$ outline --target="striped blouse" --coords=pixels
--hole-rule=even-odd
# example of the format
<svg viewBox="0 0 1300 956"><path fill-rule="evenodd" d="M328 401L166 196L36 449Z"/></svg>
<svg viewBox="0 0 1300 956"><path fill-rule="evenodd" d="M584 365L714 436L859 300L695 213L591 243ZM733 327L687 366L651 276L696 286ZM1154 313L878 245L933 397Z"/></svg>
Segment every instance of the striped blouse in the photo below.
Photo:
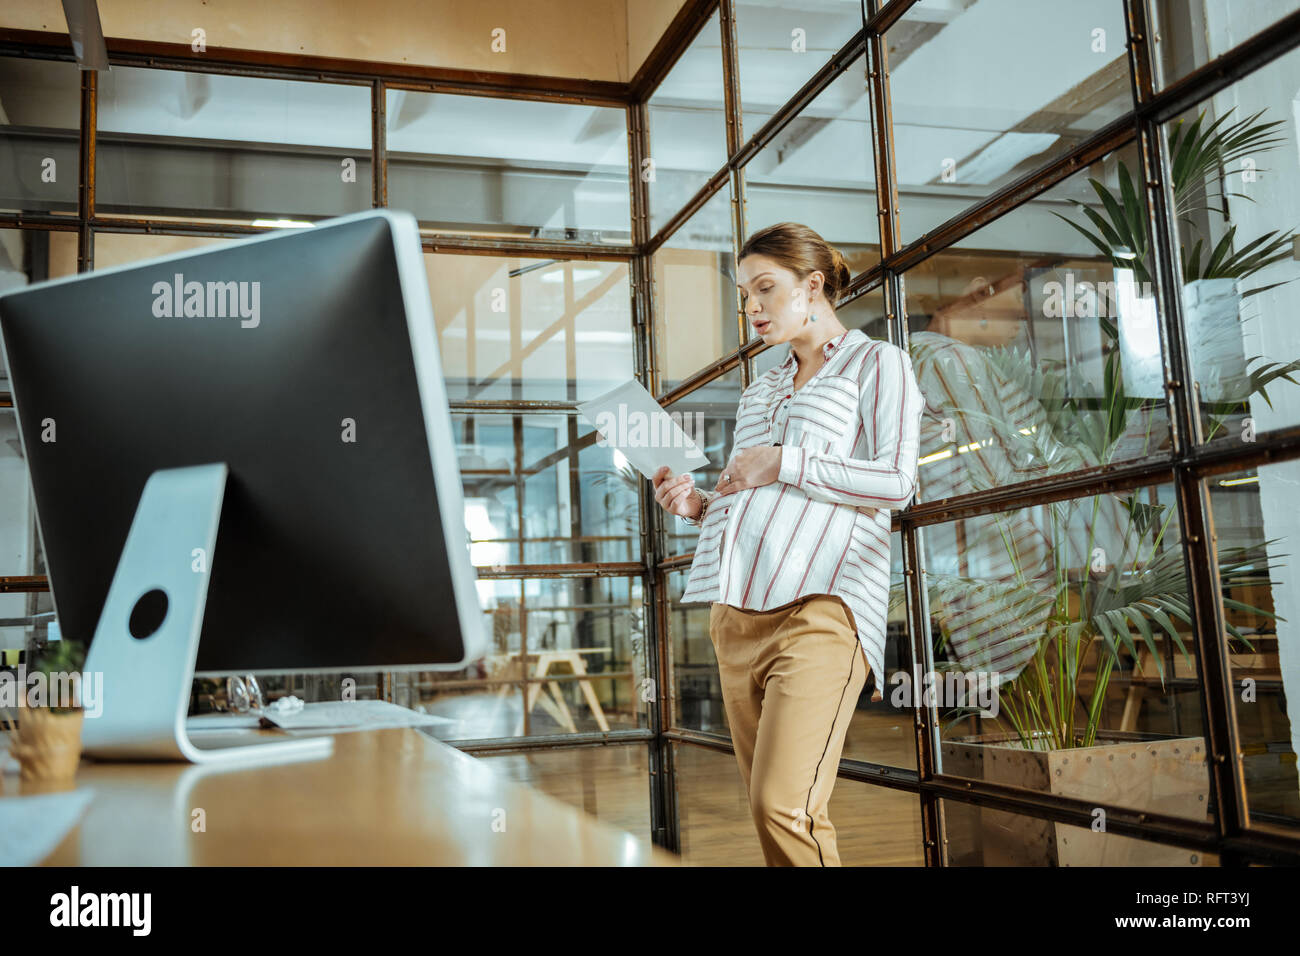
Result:
<svg viewBox="0 0 1300 956"><path fill-rule="evenodd" d="M747 447L781 445L781 466L776 482L719 496L701 489L706 503L699 536L681 603L717 602L754 610L769 610L813 593L840 596L850 610L857 635L876 679L873 700L880 700L885 678L884 651L890 580L890 510L905 508L915 490L920 421L924 403L907 352L896 346L852 329L824 345L825 364L797 391L793 385L798 363L792 348L784 363L769 370L745 388L738 405L732 455Z"/></svg>

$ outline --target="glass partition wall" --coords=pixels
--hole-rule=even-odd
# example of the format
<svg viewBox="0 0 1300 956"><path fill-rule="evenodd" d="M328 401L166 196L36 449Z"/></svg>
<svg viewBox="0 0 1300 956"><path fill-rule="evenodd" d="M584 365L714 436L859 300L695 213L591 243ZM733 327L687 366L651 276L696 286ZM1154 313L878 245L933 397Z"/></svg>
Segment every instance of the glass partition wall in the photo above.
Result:
<svg viewBox="0 0 1300 956"><path fill-rule="evenodd" d="M854 278L835 310L846 325L908 349L925 399L916 499L895 517L882 701L857 701L831 810L846 865L1211 865L1300 861L1300 609L1289 581L1290 510L1281 501L1300 479L1300 340L1284 319L1300 295L1300 3L1149 0L870 0L837 8L724 0L690 0L631 83L511 87L464 74L392 75L375 63L347 72L230 51L223 67L191 57L115 58L112 72L80 74L64 49L0 45L0 264L5 288L386 204L419 218L490 650L465 671L364 675L358 690L438 715L433 734L695 863L761 862L718 688L706 605L680 604L698 530L656 507L649 484L582 419L576 405L633 376L690 422L711 460L696 479L710 488L730 452L740 391L786 356L749 335L735 287L737 248L752 231L785 219L808 224L844 253ZM0 381L1 472L0 639L7 656L42 639L53 614L7 382ZM269 692L334 697L349 674L269 679ZM221 686L196 686L196 707L221 706Z"/></svg>

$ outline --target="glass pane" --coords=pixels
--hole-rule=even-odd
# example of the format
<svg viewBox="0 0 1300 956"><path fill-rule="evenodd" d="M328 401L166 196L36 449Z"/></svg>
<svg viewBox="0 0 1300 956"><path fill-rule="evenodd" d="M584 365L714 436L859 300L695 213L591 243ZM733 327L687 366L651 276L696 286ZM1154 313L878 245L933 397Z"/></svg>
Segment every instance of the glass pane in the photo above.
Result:
<svg viewBox="0 0 1300 956"><path fill-rule="evenodd" d="M1203 0L1194 4L1182 0L1150 0L1149 7L1156 30L1158 89L1170 85L1300 8L1298 0L1253 0L1247 3L1230 0Z"/></svg>
<svg viewBox="0 0 1300 956"><path fill-rule="evenodd" d="M648 183L650 215L650 235L656 234L728 160L723 100L724 88L719 15L716 10L653 94L647 103L649 152L640 176ZM722 233L729 240L732 229L728 222Z"/></svg>
<svg viewBox="0 0 1300 956"><path fill-rule="evenodd" d="M925 865L920 803L916 794L907 791L877 786L841 777L836 781L827 811L835 826L837 847L843 866L921 867ZM906 724L911 727L910 714Z"/></svg>
<svg viewBox="0 0 1300 956"><path fill-rule="evenodd" d="M80 100L81 72L75 64L34 59L0 58L0 98L3 120L0 124L0 212L30 214L78 211Z"/></svg>
<svg viewBox="0 0 1300 956"><path fill-rule="evenodd" d="M761 867L765 864L750 810L745 785L733 754L697 745L673 742L677 808L682 862L692 866Z"/></svg>
<svg viewBox="0 0 1300 956"><path fill-rule="evenodd" d="M865 57L861 57L821 93L742 169L745 179L746 235L778 222L797 221L810 227L843 253L853 276L865 271L880 262L880 244L869 101L865 77Z"/></svg>
<svg viewBox="0 0 1300 956"><path fill-rule="evenodd" d="M1086 208L1098 216L1110 215L1081 173L974 233L954 251L937 254L908 272L904 281L914 371L927 403L921 426L918 500L933 500L1155 454L1168 447L1169 427L1153 293L1140 258L1117 246L1113 259L1105 259L1071 224L1093 231L1097 227L1073 201L1093 194ZM1131 150L1107 157L1087 178L1118 196L1136 168ZM1132 219L1139 242L1145 243L1140 198L1132 213L1115 213Z"/></svg>
<svg viewBox="0 0 1300 956"><path fill-rule="evenodd" d="M765 866L743 779L734 755L698 745L673 743L682 862L696 866ZM835 827L837 849L843 866L924 866L919 800L912 793L841 778L835 781L827 811Z"/></svg>
<svg viewBox="0 0 1300 956"><path fill-rule="evenodd" d="M760 377L768 371L784 362L789 355L790 350L788 346L773 346L764 349L754 357L755 369L754 379ZM837 312L842 323L848 325L843 316Z"/></svg>
<svg viewBox="0 0 1300 956"><path fill-rule="evenodd" d="M1295 490L1300 479L1300 463L1294 460L1206 479L1221 575L1220 593L1227 634L1227 654L1250 820L1255 825L1295 828L1300 824L1300 781L1297 777L1300 723L1300 603L1294 583L1294 543L1300 540L1300 524L1295 505Z"/></svg>
<svg viewBox="0 0 1300 956"><path fill-rule="evenodd" d="M844 326L849 329L860 329L871 338L883 341L890 341L891 337L888 322L886 317L883 287L879 287L858 296L849 302L841 303L836 309L836 315Z"/></svg>
<svg viewBox="0 0 1300 956"><path fill-rule="evenodd" d="M116 66L99 74L96 214L246 221L320 219L372 208L370 87Z"/></svg>
<svg viewBox="0 0 1300 956"><path fill-rule="evenodd" d="M18 665L25 665L30 672L30 654L48 640L48 628L55 618L49 591L0 594L0 619L22 623L0 625L0 673L8 673L16 693L26 693L31 687L30 683L24 691L19 681ZM13 719L17 717L13 708L8 708L0 701L0 718ZM10 549L6 548L5 560L12 560Z"/></svg>
<svg viewBox="0 0 1300 956"><path fill-rule="evenodd" d="M1068 4L999 0L954 4L946 0L923 0L910 8L888 33L888 64L900 201L900 233L905 245L1002 187L1060 155L1133 107L1126 51L1127 39L1123 0L1080 0Z"/></svg>
<svg viewBox="0 0 1300 956"><path fill-rule="evenodd" d="M809 8L740 0L734 4L743 118L742 141L749 139L841 48L863 28L860 5L848 3ZM855 73L861 80L861 69Z"/></svg>
<svg viewBox="0 0 1300 956"><path fill-rule="evenodd" d="M32 576L46 573L35 508L15 410L12 401L3 344L0 339L0 576ZM76 271L76 233L35 230L0 229L0 292ZM0 593L0 619L22 622L0 627L0 648L19 650L43 639L54 608L48 591Z"/></svg>
<svg viewBox="0 0 1300 956"><path fill-rule="evenodd" d="M0 577L44 575L46 571L28 470L20 439L16 412L6 392L0 400ZM0 619L15 622L11 627L0 625L0 647L24 648L23 637L33 638L32 628L37 622L30 619L37 611L37 597L46 596L36 592L0 593Z"/></svg>
<svg viewBox="0 0 1300 956"><path fill-rule="evenodd" d="M628 266L621 262L550 260L446 254L424 255L449 400L586 401L633 377L634 350Z"/></svg>
<svg viewBox="0 0 1300 956"><path fill-rule="evenodd" d="M628 832L649 852L652 845L649 806L650 775L646 745L633 744L504 754L487 752L475 754L476 758L489 764L497 775L545 793L599 819L603 823Z"/></svg>
<svg viewBox="0 0 1300 956"><path fill-rule="evenodd" d="M681 604L680 599L684 592L689 568L665 573L667 595L667 629L671 655L674 709L672 719L674 727L730 736L719 681L718 667L709 629L711 605L706 603Z"/></svg>
<svg viewBox="0 0 1300 956"><path fill-rule="evenodd" d="M640 561L638 485L643 480L614 448L595 443L596 430L572 414L452 414L452 422L460 464L472 563L480 567L516 564Z"/></svg>
<svg viewBox="0 0 1300 956"><path fill-rule="evenodd" d="M940 816L946 866L1075 866L1115 867L1130 866L1219 866L1218 854L1151 842L1006 811L985 808L951 799L940 799Z"/></svg>
<svg viewBox="0 0 1300 956"><path fill-rule="evenodd" d="M410 704L451 721L432 729L440 739L453 740L626 730L647 726L645 616L640 578L590 577L586 578L480 579L477 586L489 633L486 658L458 672L436 671L408 675ZM527 707L523 693L527 678Z"/></svg>
<svg viewBox="0 0 1300 956"><path fill-rule="evenodd" d="M625 110L618 108L388 89L386 96L389 206L413 212L424 227L443 233L540 238L626 245L631 242L628 138Z"/></svg>
<svg viewBox="0 0 1300 956"><path fill-rule="evenodd" d="M709 459L709 466L694 473L696 485L705 490L713 490L733 450L737 409L742 391L739 366L694 390L679 400L664 407L670 416L677 416L684 431L693 438ZM678 517L665 515L665 555L674 555L693 550L700 529ZM647 491L653 502L653 488L647 483Z"/></svg>
<svg viewBox="0 0 1300 956"><path fill-rule="evenodd" d="M195 236L118 233L95 231L94 236L94 269L105 269L155 258L228 243L234 240L228 238Z"/></svg>
<svg viewBox="0 0 1300 956"><path fill-rule="evenodd" d="M658 373L658 394L662 394L715 360L738 349L739 306L730 207L731 191L728 184L711 198L694 216L681 226L653 256L654 281L655 363Z"/></svg>
<svg viewBox="0 0 1300 956"><path fill-rule="evenodd" d="M1204 821L1208 819L1209 782L1195 644L1190 627L1190 600L1174 490L1171 485L1156 485L1121 493L1109 492L921 528L927 580L934 662L921 687L902 686L933 708L942 727L938 762L943 773Z"/></svg>
<svg viewBox="0 0 1300 956"><path fill-rule="evenodd" d="M885 674L875 674L875 689L881 693L882 700L873 702L871 692L864 686L846 736L843 751L843 758L914 770L918 768L911 699L898 689L913 671L911 643L908 633L906 606L906 581L903 572L901 535L896 532L890 535L890 583L884 645Z"/></svg>
<svg viewBox="0 0 1300 956"><path fill-rule="evenodd" d="M1227 90L1189 110L1163 127L1171 158L1170 186L1179 215L1177 228L1182 272L1182 313L1191 360L1192 395L1199 409L1202 441L1220 445L1254 441L1256 434L1300 424L1300 338L1293 318L1300 307L1300 249L1300 155L1297 150L1295 98L1300 87L1300 50L1296 50L1241 80Z"/></svg>

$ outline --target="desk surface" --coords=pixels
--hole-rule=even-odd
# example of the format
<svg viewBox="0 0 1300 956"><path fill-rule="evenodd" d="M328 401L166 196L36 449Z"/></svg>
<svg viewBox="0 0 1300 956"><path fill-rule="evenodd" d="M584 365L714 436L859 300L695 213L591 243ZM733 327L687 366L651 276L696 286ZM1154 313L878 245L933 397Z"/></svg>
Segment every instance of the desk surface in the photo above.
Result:
<svg viewBox="0 0 1300 956"><path fill-rule="evenodd" d="M337 733L332 755L319 759L241 768L210 767L176 763L130 764L83 760L75 782L54 789L93 788L96 794L80 823L45 861L45 865L678 865L678 856L637 839L541 792L498 776L490 765L411 728ZM51 792L5 774L0 796ZM196 833L196 810L202 810L206 831Z"/></svg>

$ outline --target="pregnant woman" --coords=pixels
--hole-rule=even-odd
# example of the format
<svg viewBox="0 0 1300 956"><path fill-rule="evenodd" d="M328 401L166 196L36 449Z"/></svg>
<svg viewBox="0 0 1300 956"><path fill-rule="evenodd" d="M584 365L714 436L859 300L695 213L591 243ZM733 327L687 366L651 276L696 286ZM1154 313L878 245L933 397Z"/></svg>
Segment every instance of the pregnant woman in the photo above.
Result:
<svg viewBox="0 0 1300 956"><path fill-rule="evenodd" d="M746 387L739 401L732 454L712 492L697 489L691 475L670 476L664 467L654 477L656 500L666 511L701 527L682 603L711 602L710 629L732 741L767 865L841 865L827 807L849 723L869 672L879 701L890 576L890 509L902 509L913 496L923 400L906 351L841 325L831 305L851 278L841 254L805 225L786 221L757 232L746 241L738 257L738 282L750 326L768 345L790 344L788 357Z"/></svg>

